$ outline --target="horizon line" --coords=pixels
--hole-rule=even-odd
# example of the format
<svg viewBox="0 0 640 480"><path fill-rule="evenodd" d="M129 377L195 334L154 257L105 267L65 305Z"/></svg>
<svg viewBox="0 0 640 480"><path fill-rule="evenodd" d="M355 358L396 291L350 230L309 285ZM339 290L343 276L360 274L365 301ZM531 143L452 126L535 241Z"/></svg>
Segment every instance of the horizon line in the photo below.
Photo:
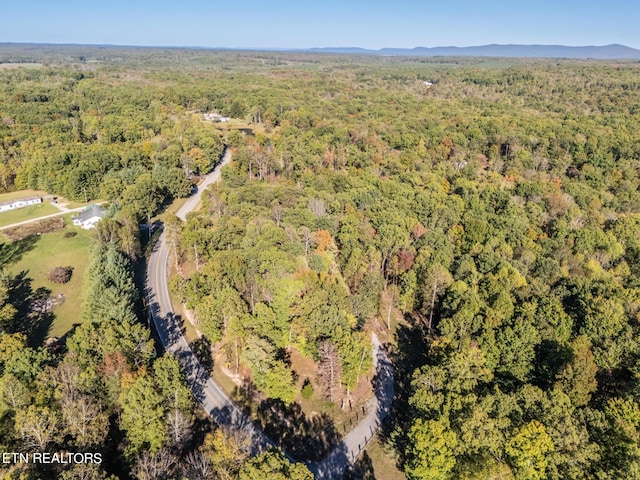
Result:
<svg viewBox="0 0 640 480"><path fill-rule="evenodd" d="M615 46L628 48L640 52L640 48L633 47L620 43L571 45L556 43L494 43L467 45L439 45L430 47L422 45L410 47L391 46L376 48L340 45L336 46L290 47L263 47L215 46L193 45L170 45L164 44L160 45L142 44L110 43L53 42L23 41L10 41L0 40L0 45L35 45L64 46L110 47L148 48L187 49L218 50L276 51L301 51L335 49L355 49L376 52L384 50L407 50L426 49L455 48L461 49L470 48L500 46L507 47L511 46L528 47L553 47L576 48L599 48Z"/></svg>

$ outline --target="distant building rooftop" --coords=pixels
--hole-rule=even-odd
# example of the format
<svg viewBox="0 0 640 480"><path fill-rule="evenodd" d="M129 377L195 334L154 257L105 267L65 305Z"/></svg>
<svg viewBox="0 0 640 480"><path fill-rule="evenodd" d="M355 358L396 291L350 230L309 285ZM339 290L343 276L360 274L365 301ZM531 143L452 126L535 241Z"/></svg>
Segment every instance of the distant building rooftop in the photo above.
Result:
<svg viewBox="0 0 640 480"><path fill-rule="evenodd" d="M81 212L74 218L74 222L82 223L94 217L98 217L103 218L106 214L106 210L99 205L91 205Z"/></svg>

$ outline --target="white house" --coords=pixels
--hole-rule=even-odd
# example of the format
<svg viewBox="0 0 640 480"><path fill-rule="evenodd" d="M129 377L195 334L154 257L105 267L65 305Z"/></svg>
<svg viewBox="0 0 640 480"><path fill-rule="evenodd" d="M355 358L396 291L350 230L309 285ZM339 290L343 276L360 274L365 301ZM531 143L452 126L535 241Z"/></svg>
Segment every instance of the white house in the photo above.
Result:
<svg viewBox="0 0 640 480"><path fill-rule="evenodd" d="M84 229L90 229L95 228L97 223L106 215L106 210L98 205L91 205L81 212L73 219L73 223L75 226L79 226Z"/></svg>
<svg viewBox="0 0 640 480"><path fill-rule="evenodd" d="M8 211L28 206L42 203L42 197L32 196L34 197L28 197L0 203L0 212Z"/></svg>
<svg viewBox="0 0 640 480"><path fill-rule="evenodd" d="M230 117L226 117L216 113L214 113L208 112L204 114L204 119L207 120L217 122L225 123L230 121Z"/></svg>

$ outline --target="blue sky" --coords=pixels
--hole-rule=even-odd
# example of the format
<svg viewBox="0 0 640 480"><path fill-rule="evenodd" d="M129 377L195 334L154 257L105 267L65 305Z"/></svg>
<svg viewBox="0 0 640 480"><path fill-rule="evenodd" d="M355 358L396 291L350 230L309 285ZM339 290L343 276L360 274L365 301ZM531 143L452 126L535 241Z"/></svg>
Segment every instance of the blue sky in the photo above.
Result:
<svg viewBox="0 0 640 480"><path fill-rule="evenodd" d="M428 46L464 46L497 43L591 45L619 43L640 49L640 2L615 0L548 1L448 0L439 1L377 0L273 1L195 0L170 1L166 0L4 0L0 14L0 42L26 42L185 46L259 48L300 48L334 46L355 46L367 48Z"/></svg>

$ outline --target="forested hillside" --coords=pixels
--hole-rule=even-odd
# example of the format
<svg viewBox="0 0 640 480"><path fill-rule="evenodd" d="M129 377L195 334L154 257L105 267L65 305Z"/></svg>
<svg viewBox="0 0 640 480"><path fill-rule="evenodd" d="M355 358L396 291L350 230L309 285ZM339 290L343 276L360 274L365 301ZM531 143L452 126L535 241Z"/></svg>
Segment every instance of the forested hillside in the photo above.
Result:
<svg viewBox="0 0 640 480"><path fill-rule="evenodd" d="M145 219L158 213L160 206L167 200L188 195L191 187L187 175L207 172L222 153L222 139L192 115L187 114L175 95L148 82L144 89L136 84L136 77L121 81L116 73L99 74L62 69L8 69L0 72L3 82L0 91L2 146L2 170L0 174L0 186L9 189L29 188L51 192L78 201L97 199L120 200L137 217Z"/></svg>
<svg viewBox="0 0 640 480"><path fill-rule="evenodd" d="M5 189L30 187L76 198L114 199L139 222L147 221L172 199L186 195L191 187L186 174L208 171L226 144L234 154L221 182L205 192L203 206L183 223L171 217L164 223L174 257L173 292L193 310L200 330L217 349L230 375L242 374L258 388L253 399L271 398L289 406L313 397L338 406L352 400L371 372L370 331L385 337L397 371L395 410L382 435L408 478L599 479L640 478L640 400L638 358L640 246L640 87L638 63L488 61L355 57L291 54L195 52L162 64L156 54L135 52L136 65L104 57L33 69L0 69L2 185ZM119 429L127 435L127 452L157 451L169 441L136 438L136 426L125 413L137 389L152 389L163 377L149 377L154 362L137 351L124 355L134 376L111 389L109 408L121 408ZM198 116L208 110L242 120L243 129L217 130ZM82 363L81 334L90 336L92 324L84 324L66 344ZM112 315L106 305L87 303L108 323ZM5 368L5 373L28 385L35 377ZM157 386L159 417L171 409ZM39 403L60 410L57 403Z"/></svg>

